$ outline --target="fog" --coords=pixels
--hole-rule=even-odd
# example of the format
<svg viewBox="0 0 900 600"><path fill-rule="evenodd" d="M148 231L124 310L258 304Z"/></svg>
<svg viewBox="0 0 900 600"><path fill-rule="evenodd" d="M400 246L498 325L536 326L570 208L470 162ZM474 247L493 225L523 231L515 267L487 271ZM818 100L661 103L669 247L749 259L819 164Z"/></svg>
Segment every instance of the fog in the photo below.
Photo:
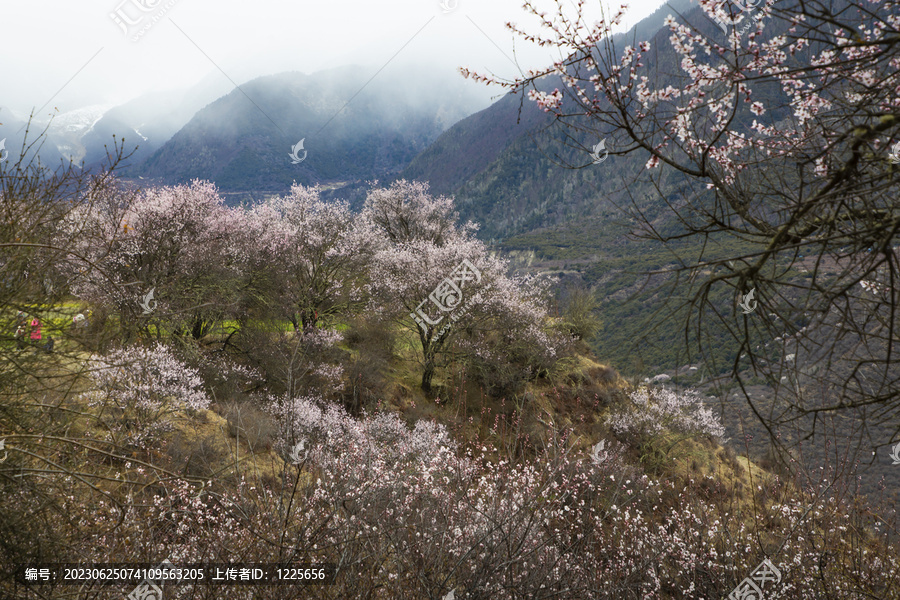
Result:
<svg viewBox="0 0 900 600"><path fill-rule="evenodd" d="M0 66L0 105L23 116L35 109L38 119L90 105L117 105L151 91L185 88L205 80L225 92L254 77L288 71L312 72L354 63L368 67L374 77L384 66L429 65L436 75L454 76L456 67L465 66L509 78L523 70L544 66L558 56L515 37L504 25L510 21L537 33L538 22L523 11L520 0L444 0L444 11L440 0L390 0L383 2L340 0L325 2L262 0L251 4L231 0L93 0L84 4L63 0L5 0L0 21L0 39L5 50ZM661 4L659 0L632 3L621 31L653 12ZM500 91L472 83L487 104ZM543 10L552 11L555 3L544 0L535 3ZM601 8L599 1L590 17L600 18Z"/></svg>

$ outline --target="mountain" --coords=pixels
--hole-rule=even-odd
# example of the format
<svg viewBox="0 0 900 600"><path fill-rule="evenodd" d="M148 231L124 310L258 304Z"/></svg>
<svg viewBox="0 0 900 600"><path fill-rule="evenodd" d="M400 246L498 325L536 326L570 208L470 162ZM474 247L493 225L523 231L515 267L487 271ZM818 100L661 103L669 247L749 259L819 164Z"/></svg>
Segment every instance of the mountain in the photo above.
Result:
<svg viewBox="0 0 900 600"><path fill-rule="evenodd" d="M107 156L114 152L114 144L124 147L124 155L131 155L119 166L124 174L128 167L141 163L186 124L195 113L210 102L231 90L230 84L218 77L208 77L188 89L165 91L153 91L121 105L91 105L56 114L49 118L37 118L32 120L28 134L31 141L46 129L46 137L39 151L43 164L54 166L61 160L79 165L83 162L86 168L102 167L108 165ZM24 137L28 116L0 107L0 139L7 138L6 148L19 148Z"/></svg>
<svg viewBox="0 0 900 600"><path fill-rule="evenodd" d="M127 175L139 175L168 183L181 183L196 178L213 180L224 192L269 190L284 191L295 181L304 185L354 182L394 176L451 125L480 107L482 101L464 81L444 79L430 74L427 69L377 72L356 65L311 74L293 72L256 78L202 109L177 133L142 164L128 170ZM301 139L304 145L297 155L301 162L296 163L288 156Z"/></svg>
<svg viewBox="0 0 900 600"><path fill-rule="evenodd" d="M614 206L625 200L625 183L630 183L643 171L645 159L633 154L615 157L615 131L597 131L589 121L580 124L586 132L576 137L554 124L554 118L520 95L508 94L488 108L461 121L442 135L403 170L399 177L429 181L433 192L454 195L462 218L474 220L481 225L480 234L483 239L499 239L545 227L563 225L590 215L608 217L618 213ZM690 0L678 0L662 7L626 33L613 36L613 43L617 49L649 38L660 53L660 60L677 64L667 40L669 33L662 23L668 14L700 11ZM593 165L592 148L603 140L611 154L603 164ZM536 86L545 93L563 87L558 76L543 77ZM707 19L702 15L692 14L691 18L700 24Z"/></svg>
<svg viewBox="0 0 900 600"><path fill-rule="evenodd" d="M118 145L124 142L125 154L132 154L123 163L124 171L142 163L184 126L198 111L211 102L232 90L231 84L220 77L209 76L188 89L150 92L105 112L81 138L81 144L84 148L84 161L88 167L107 164L107 153L113 151L113 135Z"/></svg>
<svg viewBox="0 0 900 600"><path fill-rule="evenodd" d="M86 136L112 106L108 105L91 105L56 115L50 120L46 122L36 121L40 125L46 125L48 139L62 155L77 164L86 158L87 150L84 141Z"/></svg>

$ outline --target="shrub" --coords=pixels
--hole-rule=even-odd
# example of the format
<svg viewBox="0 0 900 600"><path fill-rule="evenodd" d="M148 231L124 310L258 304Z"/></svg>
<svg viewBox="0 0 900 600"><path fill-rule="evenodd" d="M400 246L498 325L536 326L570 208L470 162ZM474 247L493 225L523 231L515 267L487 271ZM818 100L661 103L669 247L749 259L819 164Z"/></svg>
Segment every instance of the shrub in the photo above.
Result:
<svg viewBox="0 0 900 600"><path fill-rule="evenodd" d="M344 402L352 414L358 414L361 409L372 404L386 385L385 373L389 367L395 344L395 336L388 323L375 319L358 319L351 323L350 329L345 336L345 340L352 349L356 351L356 355L346 369L347 383L344 394Z"/></svg>
<svg viewBox="0 0 900 600"><path fill-rule="evenodd" d="M294 396L316 391L321 394L325 390L337 396L343 386L343 369L340 362L345 352L336 346L343 336L335 330L311 327L297 332L287 332L247 326L237 336L237 343L249 359L252 372L258 372L270 394Z"/></svg>
<svg viewBox="0 0 900 600"><path fill-rule="evenodd" d="M175 468L179 470L185 475L207 477L212 475L217 471L226 455L218 441L217 436L210 434L198 440L190 440L182 433L178 433L168 445L167 451L175 463Z"/></svg>
<svg viewBox="0 0 900 600"><path fill-rule="evenodd" d="M257 408L247 401L228 403L225 407L223 416L227 419L229 435L244 440L252 451L263 449L271 449L277 437L278 429L271 415Z"/></svg>
<svg viewBox="0 0 900 600"><path fill-rule="evenodd" d="M577 339L587 341L591 340L601 328L601 321L597 313L599 302L594 292L583 288L574 288L568 292L568 297L564 299L564 308L562 314L562 324L565 330Z"/></svg>
<svg viewBox="0 0 900 600"><path fill-rule="evenodd" d="M113 435L124 434L126 444L143 445L156 434L167 427L162 418L181 410L200 410L208 408L209 400L202 388L202 381L198 372L177 359L167 347L158 344L151 348L133 346L113 351L105 356L93 356L94 369L88 373L96 387L82 396L93 406L103 407L98 418L103 418L107 412L119 418L108 425Z"/></svg>
<svg viewBox="0 0 900 600"><path fill-rule="evenodd" d="M665 429L680 433L709 435L720 438L724 435L725 431L718 416L703 405L703 397L693 389L679 393L671 389L642 387L629 394L630 406L622 407L608 416L608 423L613 430L620 434L631 434L641 438L659 434Z"/></svg>
<svg viewBox="0 0 900 600"><path fill-rule="evenodd" d="M588 376L596 383L600 385L612 385L618 380L619 374L617 370L610 366L602 366L593 368L588 371Z"/></svg>

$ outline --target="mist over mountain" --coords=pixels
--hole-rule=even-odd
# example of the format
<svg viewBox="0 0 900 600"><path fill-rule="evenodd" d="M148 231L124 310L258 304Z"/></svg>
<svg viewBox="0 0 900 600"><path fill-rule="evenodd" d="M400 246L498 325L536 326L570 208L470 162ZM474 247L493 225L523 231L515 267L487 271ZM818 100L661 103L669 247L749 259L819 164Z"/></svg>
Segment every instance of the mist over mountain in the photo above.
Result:
<svg viewBox="0 0 900 600"><path fill-rule="evenodd" d="M90 169L101 168L108 164L108 157L113 155L118 146L128 158L119 165L121 169L138 164L144 160L187 123L199 109L231 90L233 86L222 77L208 77L191 88L148 92L122 105L97 104L60 112L55 107L35 114L27 130L29 115L0 108L0 136L7 137L7 149L13 146L18 150L27 133L29 141L46 130L45 142L32 150L38 154L44 164L55 166L62 161Z"/></svg>
<svg viewBox="0 0 900 600"><path fill-rule="evenodd" d="M418 163L405 174L426 178L439 190L468 188L463 203L472 204L470 216L492 222L498 215L476 208L481 192L495 196L492 186L508 182L500 174L495 182L468 180L480 173L490 179L497 166L492 163L504 152L527 154L531 138L514 144L531 126L546 122L544 115L531 114L535 107L526 105L524 127L515 127L496 111L511 109L517 99L504 97L474 122L476 140L463 143L451 159L443 146L463 134L458 130L434 148L428 148L446 129L485 106L483 86L426 66L412 67L408 64L377 69L371 66L347 66L309 74L294 72L258 77L236 87L218 72L185 89L151 91L120 105L91 105L60 112L52 107L35 116L29 134L31 138L49 126L44 144L34 149L44 164L73 163L92 169L102 168L118 144L127 158L120 164L119 175L165 183L182 183L195 178L214 180L224 193L286 190L292 183L325 184L331 197L346 196L357 205L367 180L394 178L416 158ZM483 230L498 233L514 221L519 231L545 222L532 217L553 203L512 198L513 209L531 216L503 217ZM0 133L7 149L21 146L28 117L0 109ZM618 44L658 29L666 13L690 9L690 0L680 0L644 19L627 34L617 35ZM302 138L307 156L295 165L288 154ZM422 164L437 155L444 166ZM540 192L531 188L529 197Z"/></svg>
<svg viewBox="0 0 900 600"><path fill-rule="evenodd" d="M29 116L0 105L0 138L3 142L3 155L14 160L23 152L23 142L30 144L47 128L45 124L33 121L29 127ZM47 135L39 145L24 149L26 156L33 157L39 153L43 164L56 165L69 160L62 153L71 141L71 131L67 136L64 130L55 133L48 130ZM7 156L6 152L11 153Z"/></svg>
<svg viewBox="0 0 900 600"><path fill-rule="evenodd" d="M202 108L230 91L234 87L223 77L208 77L188 89L150 92L105 112L80 139L84 149L84 162L89 166L105 164L107 155L113 151L113 136L130 156L122 165L127 168L140 164L174 135Z"/></svg>
<svg viewBox="0 0 900 600"><path fill-rule="evenodd" d="M295 181L309 185L317 183L341 185L394 176L448 127L485 105L483 90L455 75L451 79L425 68L390 67L380 72L370 67L349 66L307 75L296 72L259 77L235 88L223 77L209 77L189 89L150 92L120 106L94 105L59 113L45 120L33 119L30 131L25 128L29 117L0 108L0 139L6 138L6 149L19 148L27 132L30 140L46 129L46 136L40 147L33 148L44 164L72 163L99 170L120 147L125 158L117 168L121 177L151 179L160 183L183 183L197 178L215 181L223 192L284 191ZM307 155L300 151L301 162L296 165L288 154L303 139Z"/></svg>
<svg viewBox="0 0 900 600"><path fill-rule="evenodd" d="M224 191L287 190L294 181L306 185L376 179L395 175L451 125L483 104L468 82L432 77L426 67L414 72L388 69L374 77L370 69L352 66L312 74L288 73L257 78L205 107L144 163L128 169L125 174L142 176L169 183L182 183L196 178L212 180ZM289 156L294 146L303 139L304 145L297 164Z"/></svg>

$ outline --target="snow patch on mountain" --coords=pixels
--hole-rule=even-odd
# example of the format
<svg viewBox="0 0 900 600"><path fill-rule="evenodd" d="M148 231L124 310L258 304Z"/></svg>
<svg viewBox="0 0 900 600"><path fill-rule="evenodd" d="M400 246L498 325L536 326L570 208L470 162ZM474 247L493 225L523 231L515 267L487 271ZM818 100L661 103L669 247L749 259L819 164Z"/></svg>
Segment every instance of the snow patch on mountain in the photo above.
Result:
<svg viewBox="0 0 900 600"><path fill-rule="evenodd" d="M65 112L54 116L50 124L49 133L54 134L67 134L78 133L83 134L91 130L104 114L115 105L106 104L96 104Z"/></svg>

